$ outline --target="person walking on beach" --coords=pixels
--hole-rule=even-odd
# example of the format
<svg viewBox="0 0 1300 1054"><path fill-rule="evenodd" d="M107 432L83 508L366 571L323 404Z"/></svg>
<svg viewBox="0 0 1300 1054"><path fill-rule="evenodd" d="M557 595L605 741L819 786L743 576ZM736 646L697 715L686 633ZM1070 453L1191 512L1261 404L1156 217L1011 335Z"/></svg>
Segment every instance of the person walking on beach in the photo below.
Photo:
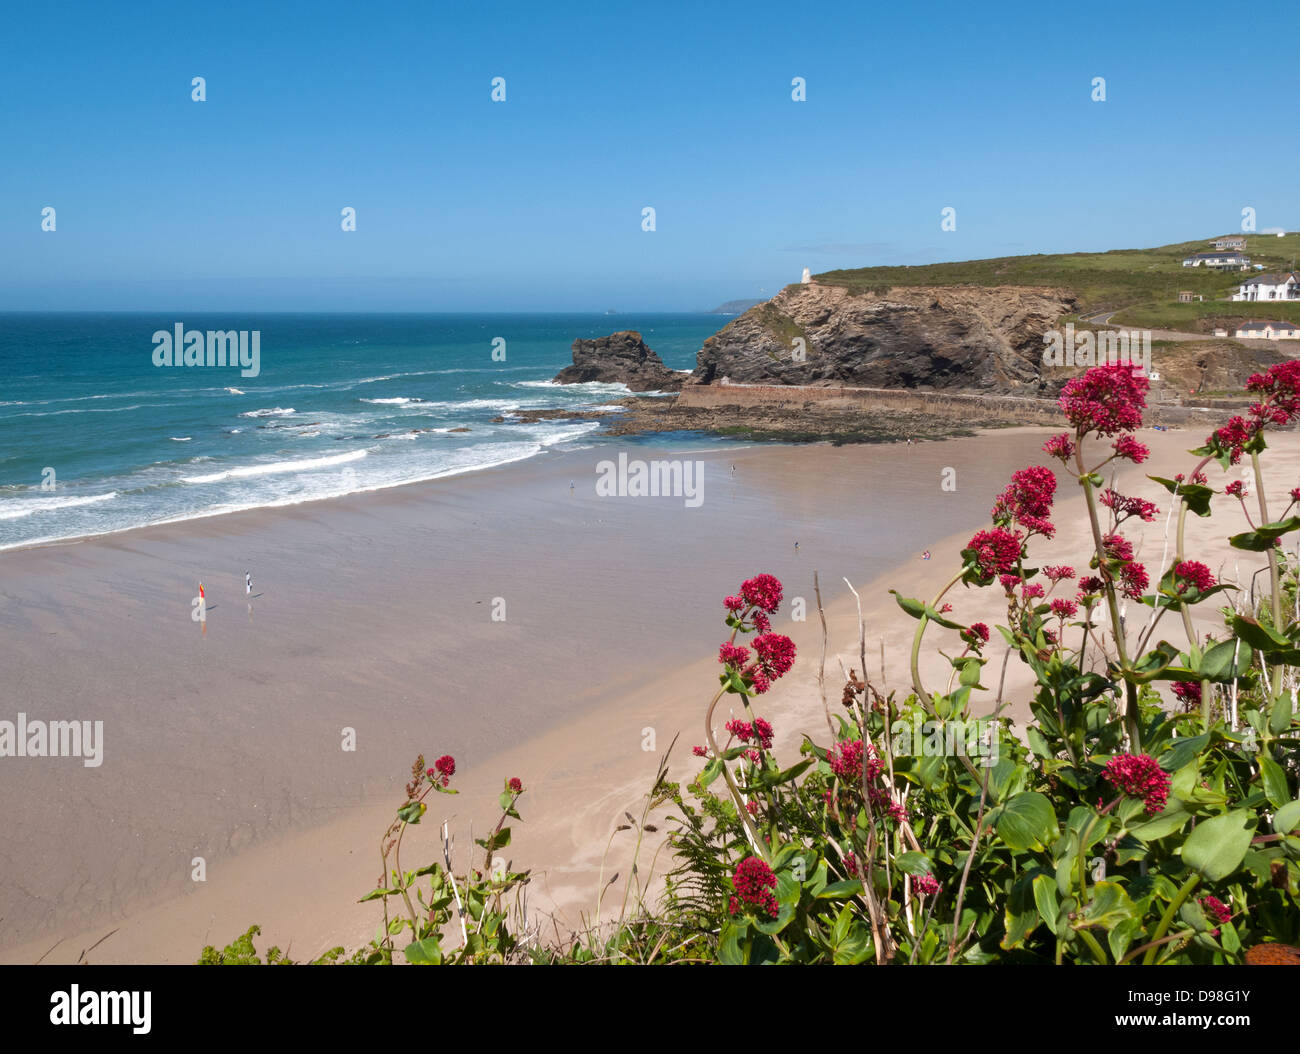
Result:
<svg viewBox="0 0 1300 1054"><path fill-rule="evenodd" d="M246 571L246 596L251 597L252 592L251 577L251 572Z"/></svg>

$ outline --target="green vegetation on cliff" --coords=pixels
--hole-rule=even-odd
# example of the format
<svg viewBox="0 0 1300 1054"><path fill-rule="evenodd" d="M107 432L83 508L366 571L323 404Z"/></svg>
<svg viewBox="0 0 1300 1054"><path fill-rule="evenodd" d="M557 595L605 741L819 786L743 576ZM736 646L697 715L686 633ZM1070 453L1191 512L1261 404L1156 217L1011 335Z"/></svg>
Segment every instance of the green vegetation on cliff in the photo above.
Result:
<svg viewBox="0 0 1300 1054"><path fill-rule="evenodd" d="M1228 300L1243 279L1257 273L1254 263L1271 272L1289 270L1300 258L1300 234L1246 236L1246 252L1253 264L1250 272L1223 272L1181 267L1186 256L1212 249L1208 239L1146 249L1115 250L1101 253L1042 254L913 266L875 267L829 271L815 276L817 283L845 288L855 293L885 291L892 287L961 285L1050 287L1069 290L1078 298L1080 316L1111 309L1120 312L1113 322L1149 327L1211 331L1215 318L1265 317L1300 321L1300 303L1239 303ZM1178 293L1185 290L1206 297L1202 303L1179 304Z"/></svg>

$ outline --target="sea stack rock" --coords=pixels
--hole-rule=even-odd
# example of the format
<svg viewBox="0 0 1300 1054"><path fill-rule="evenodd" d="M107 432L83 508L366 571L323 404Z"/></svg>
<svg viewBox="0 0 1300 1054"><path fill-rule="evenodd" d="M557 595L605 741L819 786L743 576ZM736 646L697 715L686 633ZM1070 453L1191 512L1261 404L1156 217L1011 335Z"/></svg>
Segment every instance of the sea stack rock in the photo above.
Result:
<svg viewBox="0 0 1300 1054"><path fill-rule="evenodd" d="M590 340L576 339L572 346L573 364L564 368L554 379L556 383L569 384L596 382L625 384L632 391L677 391L688 376L668 368L654 351L645 344L640 333L633 331L622 331Z"/></svg>

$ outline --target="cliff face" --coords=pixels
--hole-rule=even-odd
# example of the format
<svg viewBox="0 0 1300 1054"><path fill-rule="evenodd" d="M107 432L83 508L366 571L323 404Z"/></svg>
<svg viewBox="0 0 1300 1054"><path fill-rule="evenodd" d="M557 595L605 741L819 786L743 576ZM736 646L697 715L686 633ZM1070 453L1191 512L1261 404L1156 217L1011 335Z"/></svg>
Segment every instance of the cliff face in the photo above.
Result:
<svg viewBox="0 0 1300 1054"><path fill-rule="evenodd" d="M845 289L813 283L789 286L768 302L751 309L704 342L690 384L718 384L724 376L737 383L985 390L1029 394L1039 391L1044 332L1075 307L1074 295L1058 289L1014 287L895 287L886 292L852 295ZM797 351L799 338L805 343L802 361Z"/></svg>
<svg viewBox="0 0 1300 1054"><path fill-rule="evenodd" d="M686 376L665 366L659 356L645 344L640 333L633 331L622 331L591 340L574 340L572 347L573 364L564 368L554 379L557 383L566 384L594 382L623 383L634 391L677 391L683 386Z"/></svg>

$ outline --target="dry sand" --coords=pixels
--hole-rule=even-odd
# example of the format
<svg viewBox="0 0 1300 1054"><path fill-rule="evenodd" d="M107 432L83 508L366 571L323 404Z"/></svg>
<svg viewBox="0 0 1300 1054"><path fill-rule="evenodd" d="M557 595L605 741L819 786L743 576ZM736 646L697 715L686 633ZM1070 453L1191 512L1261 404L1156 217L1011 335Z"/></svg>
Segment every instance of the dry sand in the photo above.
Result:
<svg viewBox="0 0 1300 1054"><path fill-rule="evenodd" d="M192 962L203 943L223 944L256 921L264 938L306 959L337 943L352 949L375 934L379 908L355 903L380 874L378 847L416 754L457 756L459 798L433 797L429 817L404 843L404 866L436 856L438 820L450 819L459 855L490 826L503 779L517 775L527 787L510 852L515 866L535 869L529 904L563 933L592 914L605 849L625 809L638 812L660 754L680 731L671 777L690 779L705 706L716 686L722 597L753 573L770 570L809 605L807 622L790 622L788 601L775 623L799 645L800 663L757 706L778 728L777 753L791 760L803 731L824 741L828 732L815 679L821 634L812 597L812 570L819 569L830 628L827 683L833 711L842 685L836 655L857 668L857 613L840 577L854 581L865 599L870 673L877 682L883 640L886 688L903 694L913 623L885 590L929 598L957 568L957 554L1015 468L1041 463L1045 429L1015 429L918 446L703 448L705 503L689 510L680 499L597 498L595 462L624 450L633 458L686 456L640 443L604 445L481 473L345 499L126 532L121 535L0 555L0 667L5 670L1 717L105 720L105 764L94 770L71 758L0 760L6 826L0 866L0 962L67 962L114 929L88 958L102 962ZM1143 476L1189 471L1199 432L1142 433L1153 460L1120 472L1119 487L1168 507L1167 495ZM1189 524L1189 551L1232 580L1255 569L1222 539L1246 526L1237 508ZM1088 524L1074 480L1063 478L1047 562L1086 565ZM1278 437L1267 455L1275 513L1300 475L1300 441ZM951 598L958 621L1006 621L999 591L957 589ZM952 632L932 627L922 676L939 687L949 673L935 646L955 643ZM1167 526L1164 515L1141 531L1139 555L1157 576ZM1025 718L1028 675L1013 659L1005 686L1013 717ZM628 832L615 835L604 876L627 873ZM189 619L198 579L209 589L207 630ZM258 596L246 610L243 569L251 567ZM1158 636L1182 643L1178 621L1167 617ZM191 881L193 857L206 860L206 882ZM506 621L490 620L493 598L506 599ZM356 729L357 751L341 750L343 728ZM956 491L940 488L946 467L956 468Z"/></svg>

